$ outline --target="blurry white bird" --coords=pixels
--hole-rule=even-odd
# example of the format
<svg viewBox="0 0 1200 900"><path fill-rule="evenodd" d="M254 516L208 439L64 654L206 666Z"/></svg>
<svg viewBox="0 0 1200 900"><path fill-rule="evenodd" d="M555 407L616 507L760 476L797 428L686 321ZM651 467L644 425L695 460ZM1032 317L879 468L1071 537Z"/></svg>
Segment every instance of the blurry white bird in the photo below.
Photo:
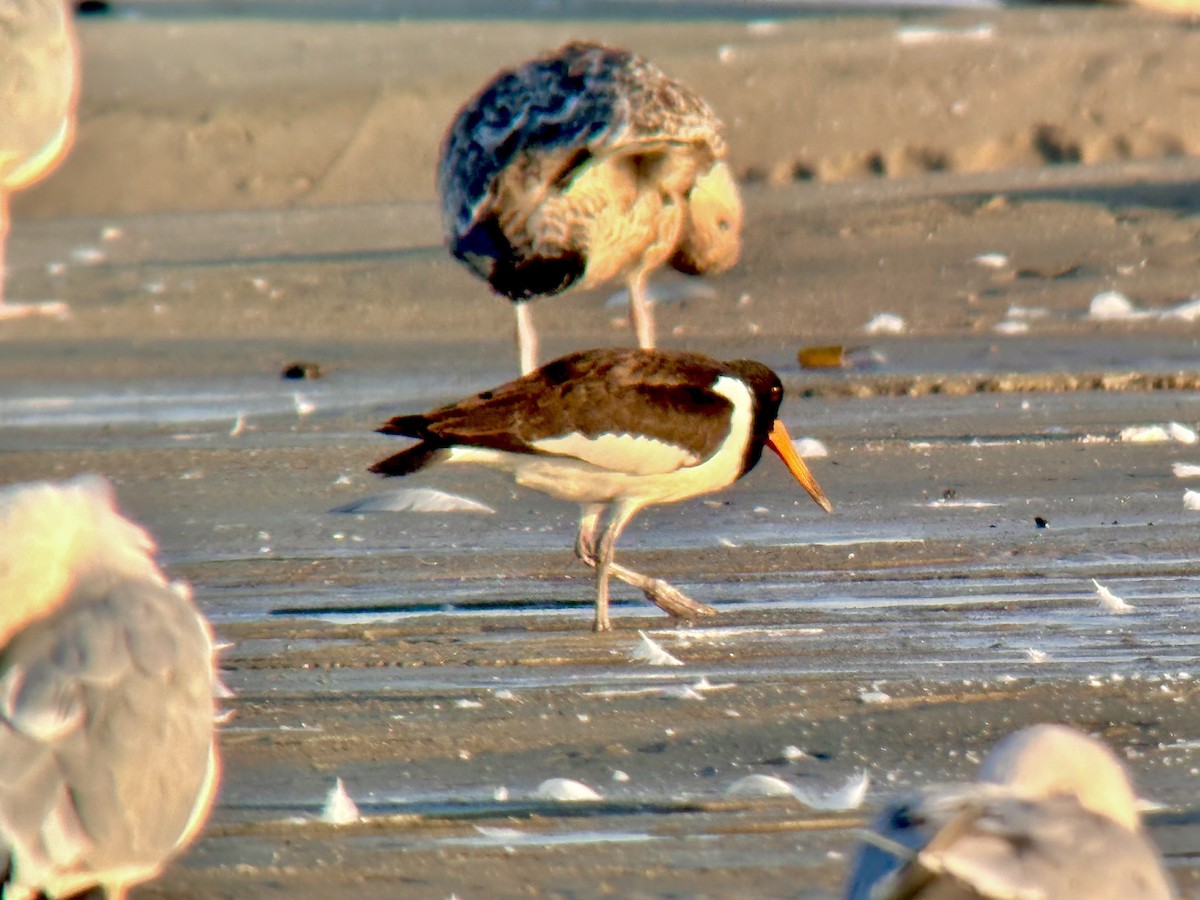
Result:
<svg viewBox="0 0 1200 900"><path fill-rule="evenodd" d="M640 348L655 347L654 323L645 289L647 274L666 263L688 275L724 271L736 262L740 249L742 202L727 163L721 122L702 98L645 59L624 49L579 41L497 75L459 110L443 141L437 179L446 239L452 254L515 303L522 374L538 365L536 336L526 300L558 293L573 285L592 287L619 276L627 281L632 319Z"/></svg>
<svg viewBox="0 0 1200 900"><path fill-rule="evenodd" d="M849 900L1112 900L1169 900L1176 896L1157 851L1142 830L1135 794L1124 770L1115 755L1099 741L1066 726L1045 723L1018 731L1001 741L983 763L976 783L932 788L885 811L866 837L846 887Z"/></svg>
<svg viewBox="0 0 1200 900"><path fill-rule="evenodd" d="M61 0L3 0L0 4L0 320L36 313L60 314L66 309L62 303L18 304L5 302L5 256L10 223L8 194L34 183L54 168L68 150L73 138L79 89L79 54L71 17L71 5Z"/></svg>
<svg viewBox="0 0 1200 900"><path fill-rule="evenodd" d="M201 828L219 781L214 732L214 677L211 633L183 584L169 584L153 560L154 542L145 531L119 514L107 481L85 477L61 484L37 483L0 489L0 871L5 875L3 898L67 897L98 886L111 898L122 898L131 886L153 877Z"/></svg>

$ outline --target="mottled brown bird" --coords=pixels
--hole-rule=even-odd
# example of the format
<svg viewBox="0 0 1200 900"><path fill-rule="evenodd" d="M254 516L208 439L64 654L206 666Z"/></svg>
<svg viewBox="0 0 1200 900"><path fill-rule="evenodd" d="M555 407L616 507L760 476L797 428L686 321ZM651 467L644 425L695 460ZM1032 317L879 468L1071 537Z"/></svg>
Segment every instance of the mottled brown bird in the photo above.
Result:
<svg viewBox="0 0 1200 900"><path fill-rule="evenodd" d="M214 679L212 635L184 585L169 583L153 560L154 543L147 533L117 512L110 486L99 478L81 478L62 484L36 483L0 489L0 864L4 898L69 897L98 886L110 898L123 898L130 887L155 876L200 828L212 803L219 775L214 736Z"/></svg>
<svg viewBox="0 0 1200 900"><path fill-rule="evenodd" d="M6 303L4 289L6 248L10 225L9 194L33 183L53 169L69 149L73 137L79 88L79 54L71 16L71 5L61 0L3 0L0 4L0 320L38 313L61 315L65 310L63 303Z"/></svg>
<svg viewBox="0 0 1200 900"><path fill-rule="evenodd" d="M721 123L703 98L638 55L619 48L578 42L499 74L461 108L444 138L437 174L445 234L451 253L515 304L522 373L537 366L537 340L526 301L574 286L591 287L621 277L628 285L631 315L640 347L655 347L654 323L645 284L649 273L666 263L687 274L721 273L735 263L739 253L743 207L727 162Z"/></svg>
<svg viewBox="0 0 1200 900"><path fill-rule="evenodd" d="M935 787L889 808L874 825L854 865L847 888L847 900L1062 900L1066 898L1096 900L1172 900L1176 895L1156 848L1144 833L1133 789L1119 760L1103 743L1065 725L1043 724L1023 729L1002 740L985 759L976 783Z"/></svg>
<svg viewBox="0 0 1200 900"><path fill-rule="evenodd" d="M832 506L794 448L777 415L784 392L776 373L758 361L721 362L699 354L631 349L594 349L564 356L516 380L426 414L395 417L378 431L415 438L420 442L374 465L370 471L391 476L407 475L439 461L483 464L512 472L518 484L582 506L575 553L596 573L595 631L608 631L609 576L634 586L669 615L687 619L715 613L713 608L695 602L662 579L650 578L613 561L615 541L637 512L650 505L676 502L723 489L752 470L767 447L775 451L808 494L828 512Z"/></svg>

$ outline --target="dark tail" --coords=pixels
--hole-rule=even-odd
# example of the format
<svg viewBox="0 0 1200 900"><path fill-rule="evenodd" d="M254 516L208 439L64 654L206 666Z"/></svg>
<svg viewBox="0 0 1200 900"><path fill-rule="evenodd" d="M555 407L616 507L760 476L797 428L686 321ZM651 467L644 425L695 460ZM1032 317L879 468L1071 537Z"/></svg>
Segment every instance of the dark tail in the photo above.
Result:
<svg viewBox="0 0 1200 900"><path fill-rule="evenodd" d="M375 430L379 433L410 437L425 440L429 440L433 437L428 429L430 423L428 416L420 414L393 417Z"/></svg>
<svg viewBox="0 0 1200 900"><path fill-rule="evenodd" d="M423 441L372 465L367 471L386 476L404 476L417 471L438 460L444 452L444 448L428 441Z"/></svg>

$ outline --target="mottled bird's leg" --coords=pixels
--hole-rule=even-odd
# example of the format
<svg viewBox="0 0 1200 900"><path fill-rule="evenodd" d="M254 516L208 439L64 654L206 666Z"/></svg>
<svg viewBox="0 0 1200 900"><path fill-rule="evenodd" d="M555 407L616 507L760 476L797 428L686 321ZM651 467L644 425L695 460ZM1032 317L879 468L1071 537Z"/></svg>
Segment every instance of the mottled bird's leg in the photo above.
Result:
<svg viewBox="0 0 1200 900"><path fill-rule="evenodd" d="M704 616L717 615L717 610L713 607L695 601L664 580L650 577L634 571L618 563L612 562L609 568L610 575L642 591L646 598L674 618L691 620Z"/></svg>
<svg viewBox="0 0 1200 900"><path fill-rule="evenodd" d="M639 347L643 349L654 349L656 340L652 304L646 295L646 270L638 269L631 274L628 281L629 302L631 319Z"/></svg>
<svg viewBox="0 0 1200 900"><path fill-rule="evenodd" d="M683 203L674 193L657 194L646 192L639 199L637 207L632 214L640 218L650 218L652 237L641 252L639 263L628 276L630 315L639 346L643 349L654 349L656 345L654 314L651 299L647 296L646 285L648 273L662 265L669 259L677 244L683 227Z"/></svg>
<svg viewBox="0 0 1200 900"><path fill-rule="evenodd" d="M575 547L575 554L590 567L595 567L596 555L596 546L595 537L599 520L606 508L606 504L581 504L581 514Z"/></svg>
<svg viewBox="0 0 1200 900"><path fill-rule="evenodd" d="M0 318L5 305L6 257L6 250L10 229L8 193L0 186Z"/></svg>
<svg viewBox="0 0 1200 900"><path fill-rule="evenodd" d="M583 561L595 569L596 583L595 617L593 627L595 633L612 630L608 613L609 599L609 585L615 541L621 530L637 510L637 505L621 505L608 518L597 539L596 534L600 519L608 507L603 504L585 504L582 508L579 530L576 543L576 551Z"/></svg>
<svg viewBox="0 0 1200 900"><path fill-rule="evenodd" d="M8 193L0 187L0 321L38 314L65 317L68 313L67 305L62 302L51 301L42 303L13 303L5 301L6 263L6 252L10 229L9 200Z"/></svg>
<svg viewBox="0 0 1200 900"><path fill-rule="evenodd" d="M703 616L715 615L717 611L713 607L696 602L665 581L641 574L614 561L615 542L622 530L641 508L641 504L629 504L618 507L601 533L598 544L595 537L599 520L606 507L602 504L583 505L575 553L587 564L595 568L597 583L596 616L593 629L598 632L612 630L608 614L609 590L609 577L614 577L642 591L646 598L672 617L690 620Z"/></svg>
<svg viewBox="0 0 1200 900"><path fill-rule="evenodd" d="M514 301L516 316L517 338L520 360L520 370L522 375L527 374L538 367L538 338L534 327L530 305L527 301Z"/></svg>

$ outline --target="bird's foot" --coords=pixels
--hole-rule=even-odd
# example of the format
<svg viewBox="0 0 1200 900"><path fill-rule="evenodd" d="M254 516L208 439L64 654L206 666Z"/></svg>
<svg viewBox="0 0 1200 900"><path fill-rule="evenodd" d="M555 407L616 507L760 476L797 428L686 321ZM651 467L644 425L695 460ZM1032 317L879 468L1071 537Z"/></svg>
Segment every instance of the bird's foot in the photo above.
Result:
<svg viewBox="0 0 1200 900"><path fill-rule="evenodd" d="M612 630L611 622L607 615L601 616L597 615L593 623L592 630L596 633L604 633Z"/></svg>
<svg viewBox="0 0 1200 900"><path fill-rule="evenodd" d="M689 620L716 615L718 611L713 607L695 601L668 583L659 579L652 579L644 591L645 597L673 618Z"/></svg>

